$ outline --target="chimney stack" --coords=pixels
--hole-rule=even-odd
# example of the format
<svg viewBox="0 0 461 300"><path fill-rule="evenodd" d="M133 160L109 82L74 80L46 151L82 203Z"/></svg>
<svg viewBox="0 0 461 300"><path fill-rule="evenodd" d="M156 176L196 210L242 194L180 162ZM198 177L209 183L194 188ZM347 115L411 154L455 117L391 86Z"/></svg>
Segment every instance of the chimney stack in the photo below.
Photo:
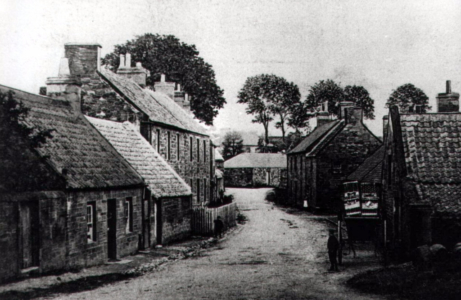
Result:
<svg viewBox="0 0 461 300"><path fill-rule="evenodd" d="M343 101L339 103L339 119L346 119L346 110L347 108L351 108L355 107L355 106L354 102L350 101Z"/></svg>
<svg viewBox="0 0 461 300"><path fill-rule="evenodd" d="M77 77L71 75L71 70L69 67L69 60L66 58L62 58L60 62L59 71L58 77L51 77L47 78L46 85L46 92L47 96L55 99L68 101L72 105L73 110L76 114L81 113L81 93L80 82Z"/></svg>
<svg viewBox="0 0 461 300"><path fill-rule="evenodd" d="M174 100L175 96L175 85L177 85L173 82L166 82L166 78L165 74L161 74L161 78L160 82L155 82L154 85L155 91L160 92L165 94L169 97Z"/></svg>
<svg viewBox="0 0 461 300"><path fill-rule="evenodd" d="M87 77L94 78L98 77L95 71L100 71L100 52L101 46L97 44L67 43L65 46L65 56L69 61L68 67L71 75L76 76L83 78Z"/></svg>
<svg viewBox="0 0 461 300"><path fill-rule="evenodd" d="M384 115L383 118L383 141L386 140L388 132L389 120L389 115Z"/></svg>
<svg viewBox="0 0 461 300"><path fill-rule="evenodd" d="M136 67L131 67L131 53L127 53L124 55L120 54L120 64L117 70L117 74L123 77L130 79L135 82L139 85L144 88L146 85L147 73L147 69L143 68L141 62L136 62Z"/></svg>
<svg viewBox="0 0 461 300"><path fill-rule="evenodd" d="M446 84L446 93L439 93L437 97L437 102L438 112L453 113L458 113L459 111L459 93L456 93L452 92L451 85L451 81L447 79Z"/></svg>

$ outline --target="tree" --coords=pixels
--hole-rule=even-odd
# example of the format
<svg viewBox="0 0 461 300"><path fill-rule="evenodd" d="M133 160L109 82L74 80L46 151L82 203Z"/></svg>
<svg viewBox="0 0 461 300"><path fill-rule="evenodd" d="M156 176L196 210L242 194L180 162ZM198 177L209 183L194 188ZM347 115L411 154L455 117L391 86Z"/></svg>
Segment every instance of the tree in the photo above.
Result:
<svg viewBox="0 0 461 300"><path fill-rule="evenodd" d="M306 134L310 132L310 127L309 120L313 115L309 109L306 101L302 102L300 102L290 107L290 113L288 119L287 125L295 129L295 133L302 133Z"/></svg>
<svg viewBox="0 0 461 300"><path fill-rule="evenodd" d="M115 45L114 51L103 58L101 63L110 66L113 71L119 66L120 60L120 54L131 53L133 62L140 62L150 73L147 79L147 85L153 85L155 81L159 80L161 74L166 74L167 79L180 84L184 91L190 95L191 105L191 109L194 114L199 120L203 121L208 125L212 125L214 119L218 113L218 109L222 109L226 102L223 96L223 90L217 85L214 72L211 65L207 63L199 56L199 52L194 45L189 45L182 42L179 39L172 35L145 34L120 45Z"/></svg>
<svg viewBox="0 0 461 300"><path fill-rule="evenodd" d="M300 95L298 87L294 83L290 83L285 79L274 75L263 74L252 77L248 77L238 95L238 103L247 104L246 112L255 116L252 122L263 124L265 131L265 136L264 140L267 146L269 142L268 137L268 127L274 116L278 116L279 120L276 124L276 128L280 128L282 131L283 139L285 139L286 130L285 126L290 112L290 108L300 102Z"/></svg>
<svg viewBox="0 0 461 300"><path fill-rule="evenodd" d="M223 148L222 155L225 161L241 153L245 152L243 149L243 140L241 134L235 131L231 131L226 133L224 137L224 141L222 142Z"/></svg>
<svg viewBox="0 0 461 300"><path fill-rule="evenodd" d="M415 111L414 106L419 104L421 107L420 113L425 113L432 108L428 104L428 98L426 94L420 89L416 87L412 84L408 83L401 86L394 90L390 96L386 104L386 107L398 106L400 110L409 111Z"/></svg>
<svg viewBox="0 0 461 300"><path fill-rule="evenodd" d="M306 99L307 104L307 108L313 112L315 112L320 105L328 100L328 112L335 115L338 115L339 109L339 104L344 98L344 92L342 88L332 80L328 79L329 80L322 80L310 87L309 92Z"/></svg>
<svg viewBox="0 0 461 300"><path fill-rule="evenodd" d="M375 119L374 112L374 100L370 96L368 92L365 88L361 86L357 86L353 85L354 86L346 86L344 89L344 98L346 101L350 101L354 102L357 107L362 107L365 118L370 119Z"/></svg>
<svg viewBox="0 0 461 300"><path fill-rule="evenodd" d="M0 91L0 159L1 163L0 170L0 191L21 191L19 192L38 190L53 186L55 178L50 173L51 168L47 169L46 162L47 157L38 155L36 149L41 147L45 143L48 138L52 138L51 134L53 130L42 130L39 128L30 128L25 123L29 110L23 103L16 100L13 91L9 91L5 93Z"/></svg>

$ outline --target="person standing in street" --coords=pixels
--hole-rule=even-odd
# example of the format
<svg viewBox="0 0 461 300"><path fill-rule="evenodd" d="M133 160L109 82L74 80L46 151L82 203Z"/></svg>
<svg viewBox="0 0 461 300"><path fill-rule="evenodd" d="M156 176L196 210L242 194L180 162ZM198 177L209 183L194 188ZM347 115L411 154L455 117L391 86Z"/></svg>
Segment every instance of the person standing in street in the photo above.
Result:
<svg viewBox="0 0 461 300"><path fill-rule="evenodd" d="M334 229L329 229L329 236L327 244L329 258L331 266L330 267L329 271L338 271L337 255L339 247L339 243L337 239L334 234Z"/></svg>
<svg viewBox="0 0 461 300"><path fill-rule="evenodd" d="M224 225L222 221L220 216L219 215L215 221L214 220L215 238L220 238L222 237L222 233L224 226Z"/></svg>

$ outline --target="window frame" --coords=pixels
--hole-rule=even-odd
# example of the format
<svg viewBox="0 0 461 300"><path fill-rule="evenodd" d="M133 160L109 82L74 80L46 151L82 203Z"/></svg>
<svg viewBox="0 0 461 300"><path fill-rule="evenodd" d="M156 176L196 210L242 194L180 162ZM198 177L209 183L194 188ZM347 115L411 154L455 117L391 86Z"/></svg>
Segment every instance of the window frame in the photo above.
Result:
<svg viewBox="0 0 461 300"><path fill-rule="evenodd" d="M133 199L130 197L129 197L125 199L124 204L125 227L125 233L132 233L133 231Z"/></svg>
<svg viewBox="0 0 461 300"><path fill-rule="evenodd" d="M96 230L97 225L96 208L96 204L93 200L92 202L87 202L87 209L86 215L87 227L87 242L89 243L93 243L97 241ZM89 211L88 209L90 209L90 217L89 215ZM90 228L91 226L91 230L90 232Z"/></svg>

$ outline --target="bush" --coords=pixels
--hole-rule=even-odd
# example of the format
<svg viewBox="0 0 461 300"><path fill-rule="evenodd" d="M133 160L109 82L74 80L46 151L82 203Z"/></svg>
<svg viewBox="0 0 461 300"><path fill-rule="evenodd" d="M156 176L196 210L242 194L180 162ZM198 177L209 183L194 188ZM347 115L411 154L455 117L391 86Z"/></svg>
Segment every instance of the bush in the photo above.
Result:
<svg viewBox="0 0 461 300"><path fill-rule="evenodd" d="M246 221L248 221L248 218L244 215L240 213L238 213L237 218L237 222L240 224L245 224Z"/></svg>
<svg viewBox="0 0 461 300"><path fill-rule="evenodd" d="M234 198L235 197L231 194L232 195L224 195L223 200L223 204L229 204L233 202Z"/></svg>
<svg viewBox="0 0 461 300"><path fill-rule="evenodd" d="M284 203L285 201L286 195L286 191L285 189L275 188L266 193L265 200L279 204Z"/></svg>

